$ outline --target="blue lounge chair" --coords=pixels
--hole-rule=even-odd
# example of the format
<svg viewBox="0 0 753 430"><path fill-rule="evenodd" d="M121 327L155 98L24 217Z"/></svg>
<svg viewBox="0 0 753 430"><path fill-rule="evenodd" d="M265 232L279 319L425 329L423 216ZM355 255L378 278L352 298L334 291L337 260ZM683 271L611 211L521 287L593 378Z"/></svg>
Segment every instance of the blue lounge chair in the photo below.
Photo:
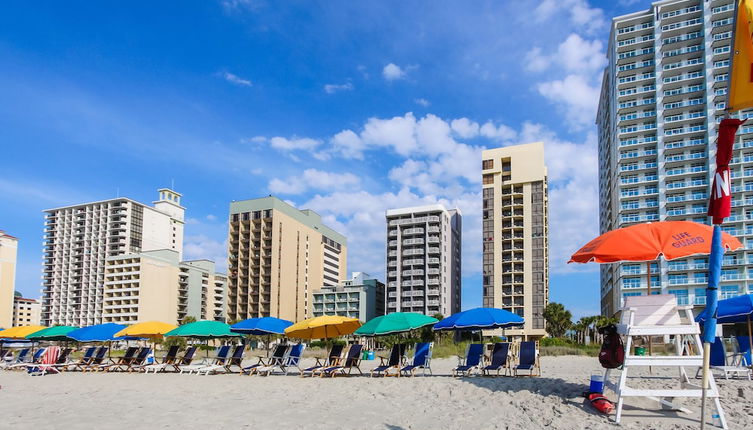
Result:
<svg viewBox="0 0 753 430"><path fill-rule="evenodd" d="M514 368L514 372L515 376L541 376L541 371L538 354L538 341L525 341L520 343L518 359L518 363ZM529 375L518 375L520 370L529 370Z"/></svg>
<svg viewBox="0 0 753 430"><path fill-rule="evenodd" d="M268 358L260 356L259 355L257 363L250 366L244 367L240 373L240 375L246 374L253 375L259 368L271 365L274 362L282 359L287 350L288 345L284 344L277 344L273 352L272 356Z"/></svg>
<svg viewBox="0 0 753 430"><path fill-rule="evenodd" d="M84 365L87 365L91 361L94 354L98 347L92 346L87 348L83 355L78 362L72 363L66 366L66 370L82 370ZM72 366L72 369L68 369Z"/></svg>
<svg viewBox="0 0 753 430"><path fill-rule="evenodd" d="M297 368L301 373L300 362L305 346L299 343L299 344L289 346L281 359L276 361L269 365L258 369L256 373L268 375L274 373L274 369L279 369L285 376L291 368Z"/></svg>
<svg viewBox="0 0 753 430"><path fill-rule="evenodd" d="M326 367L334 366L336 362L340 357L344 349L344 345L337 344L333 344L326 359L316 358L316 362L315 365L302 370L300 373L300 377L304 377L307 373L313 375L313 372L319 369Z"/></svg>
<svg viewBox="0 0 753 430"><path fill-rule="evenodd" d="M362 376L363 374L360 368L362 345L358 344L354 344L349 347L344 358L338 359L335 365L319 369L313 372L313 374L318 374L322 377L327 376L333 377L339 374L342 375L350 375L354 367Z"/></svg>
<svg viewBox="0 0 753 430"><path fill-rule="evenodd" d="M232 368L237 366L240 372L243 368L242 365L243 358L245 351L245 344L241 344L236 346L231 357L227 361L224 367L227 373L233 373Z"/></svg>
<svg viewBox="0 0 753 430"><path fill-rule="evenodd" d="M133 359L127 366L126 371L131 372L144 370L145 366L148 366L147 361L148 357L153 353L152 348L148 347L142 347Z"/></svg>
<svg viewBox="0 0 753 430"><path fill-rule="evenodd" d="M729 379L729 375L732 374L736 377L742 373L749 381L751 378L751 370L747 367L743 365L736 365L734 362L734 355L730 356L732 363L728 365L728 358L723 339L716 336L715 341L711 346L710 357L710 366L712 370L717 370L723 373L725 379ZM702 369L699 369L696 375L697 378Z"/></svg>
<svg viewBox="0 0 753 430"><path fill-rule="evenodd" d="M16 364L22 364L26 362L29 358L29 354L30 350L29 348L24 348L19 351L18 355L14 359L11 354L10 356L6 355L2 364L3 368L8 368ZM5 354L3 351L0 355Z"/></svg>
<svg viewBox="0 0 753 430"><path fill-rule="evenodd" d="M206 365L202 367L195 369L196 373L199 374L209 375L211 373L216 373L221 370L224 371L224 367L228 360L228 356L230 351L231 345L224 345L218 348L217 354L212 364Z"/></svg>
<svg viewBox="0 0 753 430"><path fill-rule="evenodd" d="M128 347L125 352L123 356L111 361L111 363L98 365L94 370L112 371L116 371L125 370L131 363L139 350L139 347Z"/></svg>
<svg viewBox="0 0 753 430"><path fill-rule="evenodd" d="M745 366L749 366L753 365L751 354L750 341L750 336L737 336L736 338L738 345L738 350L737 354L739 357L739 364Z"/></svg>
<svg viewBox="0 0 753 430"><path fill-rule="evenodd" d="M97 350L87 363L81 366L81 370L84 372L88 370L93 370L99 368L106 360L106 356L109 350L109 347L101 346Z"/></svg>
<svg viewBox="0 0 753 430"><path fill-rule="evenodd" d="M389 376L390 369L395 369L395 376L399 377L402 363L403 365L404 345L400 344L395 344L392 348L389 357L380 357L380 365L371 370L370 375L371 376L384 374L384 376Z"/></svg>
<svg viewBox="0 0 753 430"><path fill-rule="evenodd" d="M463 375L468 376L474 371L474 368L477 372L481 364L481 363L484 352L484 344L469 344L466 351L465 357L457 367L452 370L452 376L461 376Z"/></svg>
<svg viewBox="0 0 753 430"><path fill-rule="evenodd" d="M496 370L496 376L500 376L500 372L503 368L507 375L509 370L508 361L510 344L506 342L499 342L494 344L491 356L490 364L482 368L482 374L486 376L494 376L490 373Z"/></svg>
<svg viewBox="0 0 753 430"><path fill-rule="evenodd" d="M433 343L416 343L414 354L411 364L402 367L400 372L406 375L415 376L416 369L422 369L423 376L426 376L427 369L431 375L432 373L430 365Z"/></svg>

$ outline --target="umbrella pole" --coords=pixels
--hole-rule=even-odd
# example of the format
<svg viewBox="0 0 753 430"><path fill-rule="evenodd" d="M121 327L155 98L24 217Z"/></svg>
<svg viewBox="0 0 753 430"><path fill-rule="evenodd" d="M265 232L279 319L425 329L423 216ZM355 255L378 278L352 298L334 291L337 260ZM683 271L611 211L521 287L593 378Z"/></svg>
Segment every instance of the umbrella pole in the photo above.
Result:
<svg viewBox="0 0 753 430"><path fill-rule="evenodd" d="M703 358L702 381L702 388L701 419L700 428L704 429L705 425L706 411L706 403L707 393L708 375L710 364L710 348L711 344L707 342L703 342Z"/></svg>
<svg viewBox="0 0 753 430"><path fill-rule="evenodd" d="M751 355L751 361L753 361L753 340L751 322L751 320L750 313L747 317L748 336L750 349L749 350L749 355ZM753 363L749 362L747 363L749 367L753 367Z"/></svg>
<svg viewBox="0 0 753 430"><path fill-rule="evenodd" d="M651 261L647 261L646 263L647 273L647 295L650 296L651 294L651 276L652 278L651 269ZM653 355L652 354L652 348L653 340L652 336L648 336L648 346L649 356ZM649 370L651 374L652 370L650 366Z"/></svg>

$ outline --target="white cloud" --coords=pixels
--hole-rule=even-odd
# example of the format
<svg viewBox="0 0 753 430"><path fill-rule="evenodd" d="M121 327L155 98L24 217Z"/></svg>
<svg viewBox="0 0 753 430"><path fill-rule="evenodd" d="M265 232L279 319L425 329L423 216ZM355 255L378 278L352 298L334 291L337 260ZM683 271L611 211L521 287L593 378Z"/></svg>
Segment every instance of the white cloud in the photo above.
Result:
<svg viewBox="0 0 753 430"><path fill-rule="evenodd" d="M234 84L242 86L252 86L252 82L249 80L240 77L232 73L228 72L224 72L223 74L222 72L222 77L227 81Z"/></svg>
<svg viewBox="0 0 753 430"><path fill-rule="evenodd" d="M207 259L215 262L217 272L225 272L227 268L227 241L220 242L204 234L197 234L195 235L186 235L184 239L183 256L183 260Z"/></svg>
<svg viewBox="0 0 753 430"><path fill-rule="evenodd" d="M423 98L417 98L413 101L417 104L424 107L428 107L430 106L430 102L427 99Z"/></svg>
<svg viewBox="0 0 753 430"><path fill-rule="evenodd" d="M609 24L604 16L603 10L590 7L586 0L544 0L538 6L532 14L538 22L544 22L548 20L559 20L563 14L569 15L570 23L579 28L589 33L593 33Z"/></svg>
<svg viewBox="0 0 753 430"><path fill-rule="evenodd" d="M329 94L333 94L340 91L350 91L354 89L354 87L352 83L348 82L349 83L341 84L328 84L324 85L324 91Z"/></svg>
<svg viewBox="0 0 753 430"><path fill-rule="evenodd" d="M343 130L332 137L330 142L335 152L339 153L346 158L350 158L362 160L363 158L363 150L365 149L365 145L359 136L354 132L350 130Z"/></svg>
<svg viewBox="0 0 753 430"><path fill-rule="evenodd" d="M360 136L366 145L391 147L400 155L407 156L416 150L418 145L415 136L416 119L413 114L409 112L405 116L386 119L370 118L364 126L364 129Z"/></svg>
<svg viewBox="0 0 753 430"><path fill-rule="evenodd" d="M478 136L480 128L479 123L471 121L467 118L461 118L459 119L452 120L451 125L452 130L461 138L474 138Z"/></svg>
<svg viewBox="0 0 753 430"><path fill-rule="evenodd" d="M209 221L216 221L218 217L212 214L207 214L205 218Z"/></svg>
<svg viewBox="0 0 753 430"><path fill-rule="evenodd" d="M497 125L490 121L488 121L479 129L480 135L493 140L515 140L517 133L513 129L503 124Z"/></svg>
<svg viewBox="0 0 753 430"><path fill-rule="evenodd" d="M310 189L317 189L330 191L351 188L360 185L360 179L355 175L351 173L335 173L322 171L315 169L306 169L302 175L289 177L284 180L275 178L270 181L268 187L272 193L287 194L299 194Z"/></svg>
<svg viewBox="0 0 753 430"><path fill-rule="evenodd" d="M559 105L562 113L568 121L569 128L575 131L594 124L598 100L600 91L598 87L590 84L584 76L575 74L570 74L563 79L540 83L536 87L540 95L544 96Z"/></svg>
<svg viewBox="0 0 753 430"><path fill-rule="evenodd" d="M526 54L524 60L524 69L533 72L540 72L545 70L550 67L551 63L551 59L545 55L544 56L540 47L532 47Z"/></svg>
<svg viewBox="0 0 753 430"><path fill-rule="evenodd" d="M398 79L402 79L406 77L407 73L404 69L393 63L388 63L383 69L382 73L384 78L388 81L393 81Z"/></svg>
<svg viewBox="0 0 753 430"><path fill-rule="evenodd" d="M596 73L601 72L607 63L602 42L598 40L589 41L584 39L578 34L572 33L559 45L556 57L568 72Z"/></svg>
<svg viewBox="0 0 753 430"><path fill-rule="evenodd" d="M300 138L294 137L289 139L282 137L274 137L269 140L271 146L276 149L285 151L302 150L306 151L314 149L322 143L319 140L310 138Z"/></svg>

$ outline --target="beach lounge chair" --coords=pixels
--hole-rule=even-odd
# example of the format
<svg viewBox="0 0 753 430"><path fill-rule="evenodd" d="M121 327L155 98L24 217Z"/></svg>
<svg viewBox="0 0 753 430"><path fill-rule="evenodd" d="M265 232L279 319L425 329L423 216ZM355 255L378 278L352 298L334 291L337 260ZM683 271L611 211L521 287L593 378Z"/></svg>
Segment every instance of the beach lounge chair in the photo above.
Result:
<svg viewBox="0 0 753 430"><path fill-rule="evenodd" d="M736 377L740 375L746 376L748 380L751 380L751 369L742 365L735 365L734 360L735 354L728 356L725 347L724 339L716 336L715 341L711 346L710 363L710 369L722 372L725 379L729 379L730 374ZM696 374L696 378L698 378L703 368L699 368Z"/></svg>
<svg viewBox="0 0 753 430"><path fill-rule="evenodd" d="M270 365L262 367L257 369L257 373L261 375L269 375L274 373L275 369L279 369L281 373L287 375L291 368L297 368L301 373L300 362L305 345L299 343L294 345L290 345L287 349L281 360L278 360Z"/></svg>
<svg viewBox="0 0 753 430"><path fill-rule="evenodd" d="M103 364L104 364L107 359L107 355L109 351L109 347L101 346L96 352L86 365L82 366L82 371L93 370L97 369Z"/></svg>
<svg viewBox="0 0 753 430"><path fill-rule="evenodd" d="M20 350L18 354L15 358L11 356L6 355L0 364L4 368L8 368L16 364L22 364L26 362L29 358L30 348L25 348ZM4 353L0 353L1 354L5 354Z"/></svg>
<svg viewBox="0 0 753 430"><path fill-rule="evenodd" d="M489 376L495 376L490 372L496 371L496 376L500 376L500 371L504 369L506 375L510 369L508 364L508 360L510 353L510 343L506 342L499 342L494 344L491 355L490 364L486 366L482 367L482 375Z"/></svg>
<svg viewBox="0 0 753 430"><path fill-rule="evenodd" d="M299 376L303 377L307 374L313 374L314 371L325 367L333 366L343 353L344 345L337 344L333 344L326 358L322 359L316 357L316 362L314 366L309 367L305 369L302 369Z"/></svg>
<svg viewBox="0 0 753 430"><path fill-rule="evenodd" d="M245 344L241 344L236 346L230 358L226 362L224 367L226 373L233 373L232 368L237 367L241 372L243 368L242 365L243 358L245 351Z"/></svg>
<svg viewBox="0 0 753 430"><path fill-rule="evenodd" d="M401 368L400 372L406 375L415 376L416 369L421 369L424 376L426 376L426 372L428 369L429 374L432 374L430 364L432 353L433 343L417 343L415 347L413 359L412 359L411 363Z"/></svg>
<svg viewBox="0 0 753 430"><path fill-rule="evenodd" d="M321 368L313 372L313 374L319 374L320 377L329 376L333 377L337 375L350 375L354 367L362 376L363 374L360 368L362 345L358 344L350 345L344 357L337 360L336 365Z"/></svg>
<svg viewBox="0 0 753 430"><path fill-rule="evenodd" d="M68 359L72 351L72 348L65 348L60 351L60 353L56 362L53 366L58 370L64 370L70 363Z"/></svg>
<svg viewBox="0 0 753 430"><path fill-rule="evenodd" d="M34 352L30 359L28 358L22 363L15 364L8 366L8 369L15 370L22 369L26 369L28 364L35 364L40 362L47 348L41 348Z"/></svg>
<svg viewBox="0 0 753 430"><path fill-rule="evenodd" d="M465 357L460 359L460 363L456 368L452 369L452 376L470 376L474 370L478 372L484 352L484 344L469 344L466 350Z"/></svg>
<svg viewBox="0 0 753 430"><path fill-rule="evenodd" d="M93 346L87 348L82 356L77 362L73 362L67 365L65 369L69 371L72 370L83 370L82 366L87 365L91 361L95 353L99 347Z"/></svg>
<svg viewBox="0 0 753 430"><path fill-rule="evenodd" d="M750 367L753 363L751 360L751 348L750 341L748 336L736 336L737 345L737 349L735 355L735 363L739 365L746 366Z"/></svg>
<svg viewBox="0 0 753 430"><path fill-rule="evenodd" d="M90 370L99 371L99 370L106 371L120 371L125 369L133 360L136 354L139 350L139 347L128 347L125 352L123 356L112 359L110 363L101 364Z"/></svg>
<svg viewBox="0 0 753 430"><path fill-rule="evenodd" d="M702 392L700 384L693 384L687 374L685 367L703 367L702 345L700 337L700 327L695 321L691 306L678 306L676 296L672 294L626 296L624 306L621 310L621 321L617 328L618 333L625 337L625 358L621 369L606 369L604 376L604 387L614 391L618 398L614 422L620 424L624 399L628 397L644 397L661 403L663 408L690 413L691 411L674 403L674 399L683 397L700 398ZM679 378L672 383L672 379L665 379L660 387L650 388L628 386L628 374L637 367L644 368L648 366L673 367L679 370ZM674 343L674 355L634 355L632 349L634 338L655 337L672 335ZM719 398L719 392L713 373L709 372L707 398L712 400L711 411L717 413L722 428L727 428L726 419ZM610 382L610 374L620 371L618 384Z"/></svg>
<svg viewBox="0 0 753 430"><path fill-rule="evenodd" d="M390 371L391 369L395 371L395 376L400 377L400 369L403 363L403 359L405 346L401 344L396 344L392 346L389 357L380 356L380 365L371 370L370 377L374 377L375 373L378 376L382 374L385 376L390 376Z"/></svg>
<svg viewBox="0 0 753 430"><path fill-rule="evenodd" d="M168 350L160 361L155 358L154 363L148 365L159 364L172 364L176 363L178 359L178 355L180 347L177 345L170 346Z"/></svg>
<svg viewBox="0 0 753 430"><path fill-rule="evenodd" d="M224 345L217 348L217 351L215 357L211 363L207 363L199 364L188 370L188 373L196 372L198 374L203 374L207 375L211 373L215 373L219 370L224 370L224 365L227 359L230 349L230 345ZM181 372L182 374L186 366L181 366Z"/></svg>
<svg viewBox="0 0 753 430"><path fill-rule="evenodd" d="M266 357L259 356L257 363L243 368L240 373L242 375L247 373L250 375L254 374L258 369L262 367L271 365L276 361L282 359L288 349L288 344L277 344L273 352L272 356L267 359Z"/></svg>
<svg viewBox="0 0 753 430"><path fill-rule="evenodd" d="M541 376L541 371L539 359L539 350L537 341L525 341L520 343L518 354L518 361L513 370L515 376ZM528 375L519 374L519 371L529 371Z"/></svg>
<svg viewBox="0 0 753 430"><path fill-rule="evenodd" d="M139 351L134 357L131 362L127 364L125 370L129 372L138 371L144 370L144 366L148 365L147 360L150 354L152 354L152 348L148 347L142 347Z"/></svg>
<svg viewBox="0 0 753 430"><path fill-rule="evenodd" d="M163 358L162 362L150 364L143 366L143 370L148 374L150 370L156 373L169 369L173 369L178 373L180 370L180 366L190 366L193 360L194 355L197 348L194 345L185 350L181 358L170 359L167 355Z"/></svg>
<svg viewBox="0 0 753 430"><path fill-rule="evenodd" d="M39 363L28 364L27 367L28 373L33 376L42 376L48 373L59 373L59 370L54 367L58 360L60 353L60 348L57 346L51 346L46 348L44 353Z"/></svg>

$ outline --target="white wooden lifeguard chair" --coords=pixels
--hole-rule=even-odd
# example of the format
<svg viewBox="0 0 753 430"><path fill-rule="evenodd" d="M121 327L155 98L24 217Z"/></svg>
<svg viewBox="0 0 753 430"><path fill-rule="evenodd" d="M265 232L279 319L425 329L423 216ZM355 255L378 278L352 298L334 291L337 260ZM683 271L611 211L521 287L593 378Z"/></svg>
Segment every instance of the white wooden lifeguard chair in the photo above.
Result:
<svg viewBox="0 0 753 430"><path fill-rule="evenodd" d="M618 398L616 411L615 422L620 423L624 397L646 397L657 401L670 409L691 413L691 411L672 405L673 398L683 397L702 398L702 386L690 382L685 367L699 367L703 366L702 346L699 326L694 320L691 306L679 306L674 295L628 296L622 309L621 322L618 326L618 333L625 337L625 361L617 384L612 383L609 378L614 369L607 369L604 376L605 386L615 392ZM679 367L679 388L644 389L628 387L627 382L628 371L635 366ZM644 356L632 355L633 337L672 336L675 347L675 355L657 356ZM719 392L713 376L709 373L707 396L713 401L723 429L728 428L719 398ZM684 319L680 314L684 311Z"/></svg>

